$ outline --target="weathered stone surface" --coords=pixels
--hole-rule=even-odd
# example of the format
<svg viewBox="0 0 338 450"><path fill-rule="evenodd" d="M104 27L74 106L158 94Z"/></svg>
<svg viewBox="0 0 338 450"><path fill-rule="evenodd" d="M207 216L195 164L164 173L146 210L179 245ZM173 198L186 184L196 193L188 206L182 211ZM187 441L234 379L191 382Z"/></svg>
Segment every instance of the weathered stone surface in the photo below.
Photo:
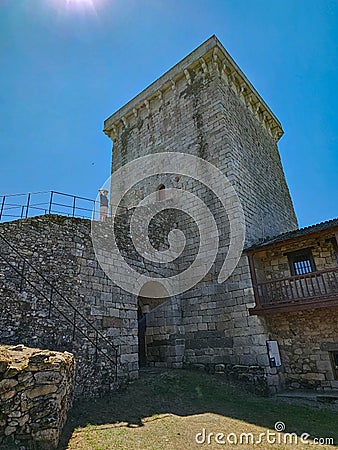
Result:
<svg viewBox="0 0 338 450"><path fill-rule="evenodd" d="M19 373L19 369L15 367L11 367L4 373L4 377L6 378L10 378L14 377Z"/></svg>
<svg viewBox="0 0 338 450"><path fill-rule="evenodd" d="M55 296L59 312L50 307L49 301L27 283L23 283L23 293L19 292L21 285L20 279L8 271L6 264L1 260L0 268L5 274L5 280L0 282L0 294L4 300L0 304L0 342L15 345L17 355L21 353L20 344L73 353L77 361L75 396L88 398L112 390L131 373L138 371L137 356L137 331L135 327L137 320L137 309L132 305L136 302L131 295L121 293L98 266L90 237L90 221L79 219L72 219L51 215L14 222L0 224L1 230L14 246L24 253L31 263L46 279L50 280L67 301L78 309L79 313L76 317L76 324L83 333L77 331L73 335L73 325L67 320L74 317L74 310L61 297ZM60 362L50 355L48 361L43 349L38 354L33 355L28 363L30 372L34 373L58 371ZM27 263L24 276L42 293L50 293L50 288ZM115 353L114 344L120 355L136 354L136 359L132 358L118 367L118 379L116 379ZM1 250L15 266L20 263L16 254L1 241ZM107 342L99 337L98 345L102 351L96 353L94 345L96 332L87 323L92 323L98 331L107 337ZM82 254L77 256L74 252L80 244L82 249ZM44 384L53 384L46 373ZM94 307L97 314L94 319L89 306ZM13 376L16 369L11 368Z"/></svg>
<svg viewBox="0 0 338 450"><path fill-rule="evenodd" d="M333 365L330 358L330 353L331 349L335 349L335 343L338 339L338 330L337 326L338 316L338 307L333 307L314 310L297 311L286 314L277 314L268 318L269 329L271 330L271 337L279 341L280 350L283 366L281 368L286 387L292 389L297 389L301 388L310 389L336 389L334 377Z"/></svg>
<svg viewBox="0 0 338 450"><path fill-rule="evenodd" d="M60 382L60 381L62 377L60 373L55 371L42 371L34 374L34 378L38 384L49 384L56 383Z"/></svg>
<svg viewBox="0 0 338 450"><path fill-rule="evenodd" d="M105 328L120 328L124 327L124 320L118 317L105 317L105 315L102 319L102 326Z"/></svg>
<svg viewBox="0 0 338 450"><path fill-rule="evenodd" d="M291 389L335 389L335 370L330 357L330 352L338 351L338 310L336 306L325 307L326 298L338 293L338 286L335 273L325 270L337 268L337 253L335 241L335 228L328 227L316 235L312 234L301 236L296 240L284 241L257 249L254 258L258 282L266 282L283 279L290 279L291 271L288 255L292 252L310 248L316 270L324 275L315 276L308 278L291 282L286 281L282 288L277 283L270 294L277 302L283 300L283 295L287 294L291 297L299 296L299 300L294 300L288 313L270 315L265 318L271 339L278 340L281 355L282 365L278 370L280 380L284 387ZM317 296L322 302L322 308L314 309L307 309L308 300L312 301ZM303 311L292 311L292 306L297 306L300 302L304 307Z"/></svg>
<svg viewBox="0 0 338 450"><path fill-rule="evenodd" d="M4 431L4 435L6 436L10 436L11 435L16 431L16 427L14 426L7 426Z"/></svg>
<svg viewBox="0 0 338 450"><path fill-rule="evenodd" d="M3 378L0 382L0 437L5 438L1 442L5 445L8 439L15 440L18 444L29 445L29 448L44 449L56 449L62 429L66 419L67 412L72 402L75 366L73 356L68 353L62 353L43 351L22 346L13 348L9 346L4 347L0 346L0 355L5 355L8 367L3 376L8 374L9 378ZM34 377L31 371L31 366L34 366ZM39 365L43 371L39 372Z"/></svg>
<svg viewBox="0 0 338 450"><path fill-rule="evenodd" d="M59 430L56 428L51 428L47 429L44 429L34 432L33 435L35 441L39 446L42 449L54 448L57 444L59 437Z"/></svg>
<svg viewBox="0 0 338 450"><path fill-rule="evenodd" d="M8 352L6 348L0 348L0 374L6 371L10 363L10 360Z"/></svg>
<svg viewBox="0 0 338 450"><path fill-rule="evenodd" d="M34 422L36 419L40 419L43 417L51 415L55 412L57 412L57 403L55 399L50 399L43 401L39 402L39 404L30 409L30 416Z"/></svg>
<svg viewBox="0 0 338 450"><path fill-rule="evenodd" d="M27 394L28 398L32 399L38 397L43 396L56 392L57 388L56 386L52 385L43 385L33 389L27 390Z"/></svg>
<svg viewBox="0 0 338 450"><path fill-rule="evenodd" d="M14 397L16 393L16 391L14 390L7 390L7 391L1 394L0 395L1 401L3 401L3 402L8 400Z"/></svg>
<svg viewBox="0 0 338 450"><path fill-rule="evenodd" d="M18 384L18 381L17 381L13 379L4 379L0 381L0 394L2 394L8 391L12 390L12 388Z"/></svg>

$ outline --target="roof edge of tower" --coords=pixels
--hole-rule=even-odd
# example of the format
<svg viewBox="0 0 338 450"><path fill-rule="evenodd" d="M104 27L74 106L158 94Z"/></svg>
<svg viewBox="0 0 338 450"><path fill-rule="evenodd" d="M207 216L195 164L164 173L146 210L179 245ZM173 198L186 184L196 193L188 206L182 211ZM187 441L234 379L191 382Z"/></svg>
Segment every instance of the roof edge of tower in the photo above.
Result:
<svg viewBox="0 0 338 450"><path fill-rule="evenodd" d="M156 95L161 95L161 89L166 85L175 84L175 79L185 76L188 83L190 82L188 70L194 64L200 62L204 71L209 71L208 67L203 57L212 54L211 58L211 62L221 76L225 78L228 84L231 84L234 89L244 102L268 130L277 142L284 133L280 122L242 71L215 35L213 35L204 42L175 65L133 98L104 121L104 133L111 137L115 135L114 129L120 121L126 127L126 116L136 111L140 105L146 105L149 109L149 100Z"/></svg>

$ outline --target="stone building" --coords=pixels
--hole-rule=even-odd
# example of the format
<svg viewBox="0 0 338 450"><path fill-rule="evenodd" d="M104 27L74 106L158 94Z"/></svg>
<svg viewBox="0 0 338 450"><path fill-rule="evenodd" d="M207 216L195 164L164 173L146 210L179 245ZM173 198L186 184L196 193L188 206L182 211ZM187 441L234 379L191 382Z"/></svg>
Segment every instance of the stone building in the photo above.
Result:
<svg viewBox="0 0 338 450"><path fill-rule="evenodd" d="M175 368L191 368L222 373L229 378L242 380L258 392L275 392L282 388L311 387L321 389L336 388L338 339L337 328L338 289L337 282L337 220L299 231L276 143L283 134L281 124L218 40L214 35L105 121L104 132L113 141L112 180L119 169L138 157L163 152L179 152L201 158L217 167L233 185L243 208L246 232L244 248L236 268L225 282L218 283L218 275L230 247L231 225L217 195L204 185L184 175L164 171L138 182L126 192L115 222L117 243L124 258L135 270L158 277L158 282L141 286L136 294L129 293L108 277L100 266L94 251L89 220L48 215L1 224L0 233L1 305L0 342L6 344L23 344L73 352L78 365L76 389L79 395L111 388L123 379L136 377L140 365ZM152 192L157 192L159 202L164 200L171 188L194 192L205 203L215 219L219 236L218 253L208 273L189 290L164 298L161 278L173 276L185 269L193 262L199 244L198 231L188 215L174 209L163 210L149 224L149 238L156 250L167 250L170 230L179 229L185 234L185 248L180 256L165 266L148 260L137 253L130 230L131 219L139 204ZM98 225L103 232L112 225L111 218Z"/></svg>
<svg viewBox="0 0 338 450"><path fill-rule="evenodd" d="M267 324L270 338L276 340L279 344L283 364L279 371L280 385L289 388L296 388L338 389L338 219L330 221L277 236L247 250L251 266L251 272L255 294L256 305L249 313L264 316Z"/></svg>
<svg viewBox="0 0 338 450"><path fill-rule="evenodd" d="M182 152L195 155L215 165L230 179L242 203L246 222L246 236L245 249L257 245L274 236L297 233L297 222L282 168L277 143L283 132L279 121L218 40L213 36L167 72L105 121L104 132L113 140L112 169L113 176L119 168L138 157L159 152ZM225 283L219 285L216 281L221 262L217 260L207 276L189 291L161 302L139 296L138 306L139 318L146 307L147 329L139 338L140 358L150 364L161 366L202 368L211 371L223 371L234 377L268 384L270 391L275 391L286 383L289 387L310 386L334 387L332 370L327 353L316 367L307 361L319 355L308 355L309 342L297 345L295 336L288 337L292 342L291 347L285 347L286 328L282 339L276 316L267 316L259 308L258 288L254 277L276 270L275 262L265 258L265 268L252 268L251 251L244 251L235 271ZM220 234L221 252L223 258L229 243L228 224L217 201L207 191L184 177L164 173L136 185L128 193L125 206L133 207L151 191L170 188L189 189L201 195L215 217ZM271 367L266 341L277 340L281 348L283 362L281 367ZM332 315L331 336L319 327L317 347L321 345L320 334L326 342L337 342L337 315ZM337 262L331 250L333 244L323 243L322 253L327 255L332 273L323 277L335 277ZM293 368L294 360L288 351L299 353L300 347L304 353L303 358L298 358L298 369ZM181 269L188 256L184 255L176 264ZM337 300L338 286L333 283L332 294ZM179 219L175 215L167 218L177 226ZM271 288L277 297L281 294L272 283ZM290 316L282 316L279 320L287 324ZM182 230L190 230L183 218ZM291 276L275 272L274 277ZM303 249L303 242L298 242L298 248ZM187 243L192 238L187 231ZM283 260L284 271L288 270ZM292 319L302 323L298 317Z"/></svg>

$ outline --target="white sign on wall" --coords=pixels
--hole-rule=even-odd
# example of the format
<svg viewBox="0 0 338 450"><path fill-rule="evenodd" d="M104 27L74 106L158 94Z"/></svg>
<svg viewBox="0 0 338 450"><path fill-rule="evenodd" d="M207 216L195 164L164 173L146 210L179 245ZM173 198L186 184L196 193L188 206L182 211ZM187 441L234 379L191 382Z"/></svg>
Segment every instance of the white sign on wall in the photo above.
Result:
<svg viewBox="0 0 338 450"><path fill-rule="evenodd" d="M270 366L271 367L278 367L282 365L281 360L278 343L276 340L268 340L267 342L266 340Z"/></svg>

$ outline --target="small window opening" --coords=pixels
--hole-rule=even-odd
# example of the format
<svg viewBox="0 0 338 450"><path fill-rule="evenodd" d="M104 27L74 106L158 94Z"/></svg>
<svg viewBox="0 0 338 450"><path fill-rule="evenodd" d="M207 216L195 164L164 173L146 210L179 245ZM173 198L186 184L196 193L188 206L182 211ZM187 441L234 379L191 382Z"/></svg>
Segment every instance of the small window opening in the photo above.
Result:
<svg viewBox="0 0 338 450"><path fill-rule="evenodd" d="M164 200L165 198L165 187L162 183L161 185L159 185L157 189L158 193L157 197L159 201Z"/></svg>
<svg viewBox="0 0 338 450"><path fill-rule="evenodd" d="M288 253L288 257L290 269L292 275L301 275L313 272L316 270L314 261L311 248L306 248L308 249L304 249L297 251Z"/></svg>

